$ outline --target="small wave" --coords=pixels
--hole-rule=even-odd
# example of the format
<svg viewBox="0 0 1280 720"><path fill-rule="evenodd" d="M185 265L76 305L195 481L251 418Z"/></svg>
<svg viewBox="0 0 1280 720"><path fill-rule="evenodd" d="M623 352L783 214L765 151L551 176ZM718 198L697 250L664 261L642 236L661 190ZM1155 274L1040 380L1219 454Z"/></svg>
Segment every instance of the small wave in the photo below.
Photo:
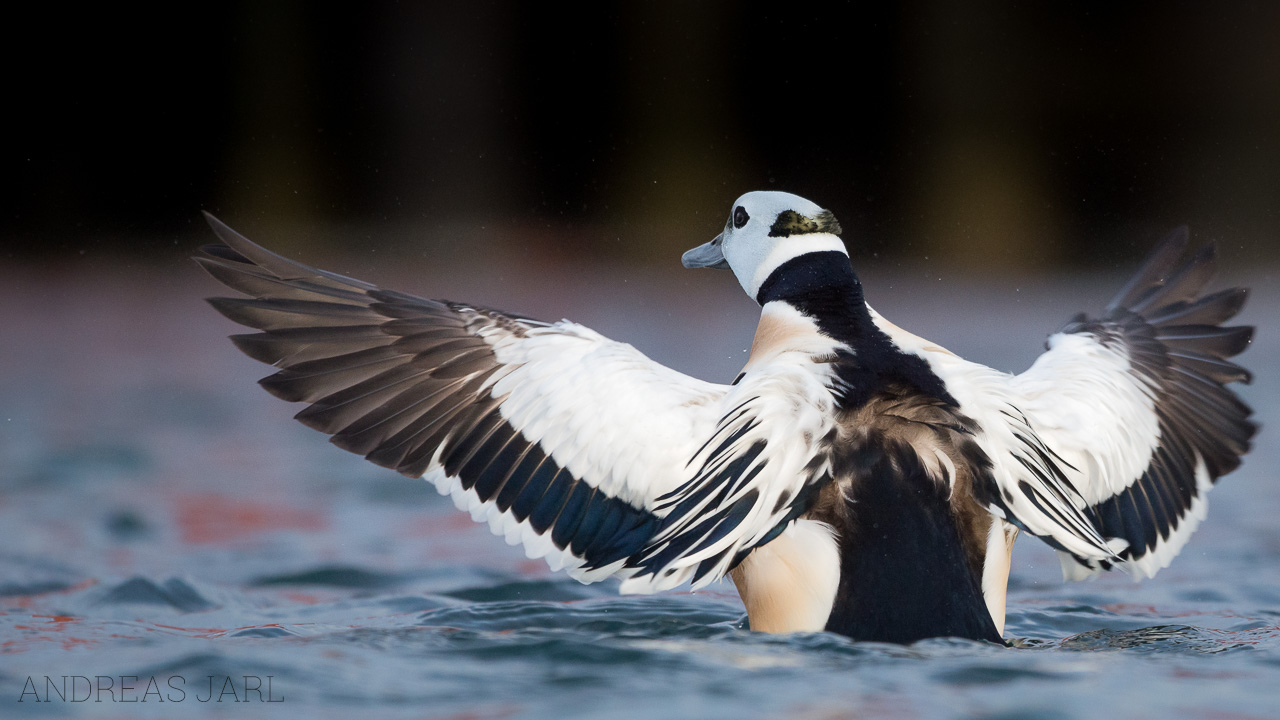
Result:
<svg viewBox="0 0 1280 720"><path fill-rule="evenodd" d="M325 566L299 572L263 576L251 581L250 585L256 587L265 587L287 585L310 586L322 586L342 588L355 588L380 589L398 585L407 580L405 576L346 566Z"/></svg>
<svg viewBox="0 0 1280 720"><path fill-rule="evenodd" d="M1159 625L1131 630L1100 629L1079 634L1065 639L1059 645L1062 649L1087 651L1113 649L1134 650L1151 653L1207 653L1211 654L1250 649L1266 640L1276 638L1277 629L1268 625L1247 630L1216 630L1184 625Z"/></svg>
<svg viewBox="0 0 1280 720"><path fill-rule="evenodd" d="M145 577L134 577L110 589L98 600L98 604L136 604L167 605L183 612L197 612L213 608L216 605L204 597L188 583L178 578L170 578L160 585Z"/></svg>

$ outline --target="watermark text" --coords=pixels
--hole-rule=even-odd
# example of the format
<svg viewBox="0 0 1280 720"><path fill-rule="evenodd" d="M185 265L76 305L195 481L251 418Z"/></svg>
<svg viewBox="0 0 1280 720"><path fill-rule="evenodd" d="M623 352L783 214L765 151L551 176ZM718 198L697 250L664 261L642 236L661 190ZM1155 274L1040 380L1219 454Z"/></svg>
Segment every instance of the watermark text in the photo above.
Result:
<svg viewBox="0 0 1280 720"><path fill-rule="evenodd" d="M48 676L27 676L17 702L126 703L176 703L190 701L205 703L284 702L284 696L273 689L273 676L244 675L238 676L212 675L193 677L190 683L184 675L152 676L123 675L115 676L96 675L92 676L76 675Z"/></svg>

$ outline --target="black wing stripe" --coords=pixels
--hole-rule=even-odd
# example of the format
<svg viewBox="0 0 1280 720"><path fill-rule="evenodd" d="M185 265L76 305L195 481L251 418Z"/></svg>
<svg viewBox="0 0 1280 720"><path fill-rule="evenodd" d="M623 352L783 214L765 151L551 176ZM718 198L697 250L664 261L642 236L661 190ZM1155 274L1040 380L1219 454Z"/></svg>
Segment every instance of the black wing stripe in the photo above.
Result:
<svg viewBox="0 0 1280 720"><path fill-rule="evenodd" d="M737 455L730 452L731 443L722 444L720 452L727 456L728 462L714 463L721 457L712 454L697 477L693 492L683 498L661 519L656 536L659 540L633 561L640 570L640 575L656 573L677 558L703 551L738 527L758 501L759 492L753 488L729 503L735 488L742 488L764 468L762 464L753 465L764 451L767 444L758 440ZM711 568L702 568L701 564L694 574L704 576ZM738 482L746 476L746 482Z"/></svg>
<svg viewBox="0 0 1280 720"><path fill-rule="evenodd" d="M1132 498L1137 516L1146 520L1138 523L1134 529L1144 542L1143 547L1153 547L1161 535L1161 527L1167 527L1169 522L1168 518L1164 517L1160 509L1153 500L1153 494L1149 491L1151 486L1159 482L1154 473L1149 473L1148 481L1135 483L1126 490Z"/></svg>
<svg viewBox="0 0 1280 720"><path fill-rule="evenodd" d="M508 511L529 479L537 473L549 460L543 451L535 446L533 450L525 455L517 466L510 473L501 487L491 499L501 511ZM490 500L481 496L482 500Z"/></svg>
<svg viewBox="0 0 1280 720"><path fill-rule="evenodd" d="M530 524L534 531L540 534L544 533L555 523L566 503L576 483L572 475L565 470L561 470L549 485L540 501L529 509L527 516Z"/></svg>
<svg viewBox="0 0 1280 720"><path fill-rule="evenodd" d="M612 505L607 505L594 512L592 510L602 494L598 489L593 489L589 496L587 509L583 514L577 530L569 547L573 553L581 555L594 545L597 536L609 525L616 522L617 511Z"/></svg>
<svg viewBox="0 0 1280 720"><path fill-rule="evenodd" d="M734 456L729 450L757 426L758 421L753 420L742 424L732 432L728 433L718 447L708 455L703 465L695 476L678 487L657 498L659 508L664 508L674 504L679 504L685 493L705 482L707 476L714 475L720 466L731 461ZM732 421L722 421L720 426L703 447L710 444L728 428L732 426ZM708 489L704 487L694 493L703 493ZM736 414L734 418L739 417L744 410Z"/></svg>
<svg viewBox="0 0 1280 720"><path fill-rule="evenodd" d="M1167 539L1180 523L1194 496L1195 488L1188 489L1183 482L1176 483L1181 498L1180 502L1168 497L1176 506L1176 515L1159 517L1142 512L1140 496L1149 488L1161 485L1169 487L1168 477L1194 478L1194 468L1186 465L1181 458L1161 448L1157 452L1151 467L1142 479L1091 509L1104 536L1124 538L1130 546L1118 554L1125 560L1138 558L1155 548L1159 539Z"/></svg>
<svg viewBox="0 0 1280 720"><path fill-rule="evenodd" d="M705 478L695 491L672 508L664 519L664 529L673 525L684 522L690 517L705 507L719 507L731 496L735 486L740 487L751 480L763 469L763 465L758 465L749 472L747 470L765 449L764 442L756 442L743 453L735 457L721 468L715 470L710 481ZM735 478L741 480L735 484ZM714 492L714 497L707 501Z"/></svg>
<svg viewBox="0 0 1280 720"><path fill-rule="evenodd" d="M475 424L470 430L460 432L445 449L441 462L447 474L453 476L459 476L463 469L480 455L492 458L497 454L490 449L490 441L496 441L505 444L514 439L509 431L510 426L502 417L495 404Z"/></svg>
<svg viewBox="0 0 1280 720"><path fill-rule="evenodd" d="M755 505L759 494L757 490L753 489L743 495L740 499L724 510L717 514L720 518L714 525L689 552L692 554L697 553L709 548L722 539L742 522Z"/></svg>
<svg viewBox="0 0 1280 720"><path fill-rule="evenodd" d="M1166 453L1163 448L1155 454L1149 471L1150 481L1137 483L1148 493L1148 499L1152 506L1156 523L1155 529L1161 539L1167 539L1173 526L1176 524L1180 509L1176 496L1176 482L1168 471Z"/></svg>
<svg viewBox="0 0 1280 720"><path fill-rule="evenodd" d="M584 483L575 483L551 530L553 542L559 547L569 547L577 533L584 519L590 512L596 489Z"/></svg>
<svg viewBox="0 0 1280 720"><path fill-rule="evenodd" d="M460 478L465 488L474 490L478 497L485 499L492 497L499 492L527 455L534 450L537 446L525 442L513 428L507 426L503 432L510 436L509 441L498 448L496 440L491 440L496 446L492 448L486 447L486 453L481 454L462 468Z"/></svg>
<svg viewBox="0 0 1280 720"><path fill-rule="evenodd" d="M426 473L433 461L440 446L446 443L451 435L455 437L470 430L470 426L459 427L473 420L473 416L469 415L479 409L473 397L473 392L479 388L472 387L455 406L442 415L427 422L425 418L401 433L406 433L409 429L420 425L416 432L408 436L404 442L408 449L402 462L401 472L411 477L419 477ZM477 379L467 383L478 386L481 381Z"/></svg>
<svg viewBox="0 0 1280 720"><path fill-rule="evenodd" d="M646 531L638 542L629 545L626 541L635 526L630 515L622 505L614 503L608 505L605 512L592 516L600 520L594 524L594 533L580 533L571 544L571 549L593 558L593 564L606 565L623 560L644 547L650 537L656 522L645 522L640 525Z"/></svg>
<svg viewBox="0 0 1280 720"><path fill-rule="evenodd" d="M544 458L543 462L521 483L508 483L503 493L509 493L510 500L509 509L513 516L522 521L526 519L530 511L543 496L553 480L562 470L556 463L549 458ZM513 490L519 486L518 492Z"/></svg>

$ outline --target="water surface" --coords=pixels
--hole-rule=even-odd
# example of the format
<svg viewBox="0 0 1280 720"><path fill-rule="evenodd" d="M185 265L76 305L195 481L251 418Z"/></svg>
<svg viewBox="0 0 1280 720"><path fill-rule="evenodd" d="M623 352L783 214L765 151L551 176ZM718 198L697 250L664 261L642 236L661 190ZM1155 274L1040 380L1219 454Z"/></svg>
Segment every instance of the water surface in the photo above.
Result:
<svg viewBox="0 0 1280 720"><path fill-rule="evenodd" d="M93 265L81 268L0 270L0 529L0 715L136 717L674 718L1012 717L1261 718L1280 716L1280 488L1275 479L1276 447L1265 428L1243 467L1211 493L1209 517L1171 568L1141 585L1115 574L1089 583L1063 584L1053 554L1032 539L1019 540L1009 594L1008 648L940 639L907 647L862 643L827 634L769 636L745 630L743 608L728 582L700 592L619 598L613 582L584 587L507 547L426 486L347 455L289 418L296 410L254 386L268 369L240 355L223 336L236 330L199 301L217 287L184 264L176 269ZM532 272L501 264L478 275L411 267L370 277L408 290L505 307L550 319L570 316L680 369L711 379L732 379L750 342L755 310L726 275L576 268ZM940 278L924 269L866 274L867 292L878 309L903 326L974 358L1012 371L1027 366L1046 335L1079 309L1098 309L1117 278L997 279ZM1244 319L1264 326L1244 361L1259 379L1243 391L1265 425L1277 414L1277 333L1266 324L1280 309L1266 274L1242 278L1259 289ZM85 703L47 697L46 678L114 679L112 689ZM118 688L121 675L141 678L126 705Z"/></svg>

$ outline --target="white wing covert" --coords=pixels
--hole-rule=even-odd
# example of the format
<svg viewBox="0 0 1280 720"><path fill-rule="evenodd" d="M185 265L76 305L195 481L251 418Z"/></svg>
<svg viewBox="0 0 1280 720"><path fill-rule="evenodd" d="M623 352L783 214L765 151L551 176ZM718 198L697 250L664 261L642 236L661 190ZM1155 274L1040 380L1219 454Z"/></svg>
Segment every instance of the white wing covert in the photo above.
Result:
<svg viewBox="0 0 1280 720"><path fill-rule="evenodd" d="M208 215L222 245L207 245L196 259L214 278L249 298L213 298L209 302L227 318L262 332L231 337L242 352L279 369L260 383L278 398L309 404L295 417L306 425L331 435L333 444L412 477L422 476L510 543L587 583L613 575L625 578L623 592L653 592L693 580L695 588L720 578L753 547L769 541L805 509L814 490L830 478L822 441L829 438L829 413L780 401L748 378L734 387L703 382L657 364L638 351L571 322L546 323L477 306L419 298L299 264L264 250Z"/></svg>

